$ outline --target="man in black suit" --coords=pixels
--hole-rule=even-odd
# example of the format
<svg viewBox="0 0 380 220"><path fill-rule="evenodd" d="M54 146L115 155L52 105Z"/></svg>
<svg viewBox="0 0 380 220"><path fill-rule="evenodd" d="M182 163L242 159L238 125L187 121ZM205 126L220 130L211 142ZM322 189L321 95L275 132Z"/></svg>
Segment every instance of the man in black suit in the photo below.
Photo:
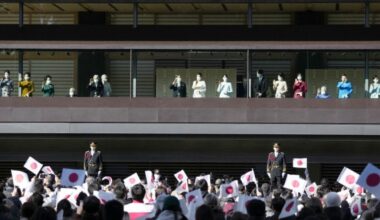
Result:
<svg viewBox="0 0 380 220"><path fill-rule="evenodd" d="M103 163L102 156L101 152L96 150L97 144L96 146L96 142L90 142L90 150L85 152L84 157L84 170L86 171L86 175L89 176L95 177L96 178L101 176L102 169L103 167Z"/></svg>
<svg viewBox="0 0 380 220"><path fill-rule="evenodd" d="M254 82L253 88L254 92L253 90L254 97L258 98L262 98L267 97L268 83L266 77L262 74L264 74L264 71L262 69L258 69L256 73L256 78Z"/></svg>
<svg viewBox="0 0 380 220"><path fill-rule="evenodd" d="M95 74L90 80L88 87L88 89L90 93L90 97L102 97L103 95L103 85L101 81L99 79L99 75Z"/></svg>
<svg viewBox="0 0 380 220"><path fill-rule="evenodd" d="M173 90L173 97L185 97L187 96L186 91L186 85L181 79L180 75L177 75L170 87L171 90Z"/></svg>
<svg viewBox="0 0 380 220"><path fill-rule="evenodd" d="M282 186L282 180L285 176L286 169L286 165L285 154L282 152L280 152L280 147L279 143L274 143L273 148L274 152L270 152L268 156L267 163L267 173L270 179L271 184L271 188L272 190L276 188L276 186L279 190Z"/></svg>

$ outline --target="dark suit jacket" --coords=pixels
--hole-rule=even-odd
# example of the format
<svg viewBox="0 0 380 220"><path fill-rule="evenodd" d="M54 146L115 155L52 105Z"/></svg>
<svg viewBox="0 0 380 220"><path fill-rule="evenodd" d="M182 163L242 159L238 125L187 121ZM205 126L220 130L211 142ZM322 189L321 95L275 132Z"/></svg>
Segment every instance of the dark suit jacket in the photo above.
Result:
<svg viewBox="0 0 380 220"><path fill-rule="evenodd" d="M254 97L258 97L258 93L262 93L262 96L260 97L266 97L267 95L268 86L268 82L266 78L266 77L263 76L262 80L260 82L259 78L256 77L255 81L254 82L253 86L254 94L253 92Z"/></svg>
<svg viewBox="0 0 380 220"><path fill-rule="evenodd" d="M97 175L98 173L98 171L102 171L102 165L103 161L102 159L102 155L100 151L96 151L93 155L91 155L91 151L86 151L84 155L84 171L85 169L88 173L88 175Z"/></svg>
<svg viewBox="0 0 380 220"><path fill-rule="evenodd" d="M170 89L173 90L173 97L185 97L187 96L186 91L186 85L185 83L181 81L179 87L175 84L170 86Z"/></svg>
<svg viewBox="0 0 380 220"><path fill-rule="evenodd" d="M89 85L88 84L88 89L90 93L90 97L94 97L96 93L96 96L103 96L103 84L99 81L97 85L97 87L94 82Z"/></svg>
<svg viewBox="0 0 380 220"><path fill-rule="evenodd" d="M281 175L282 172L286 172L286 164L285 155L283 152L279 152L276 158L274 152L270 152L272 153L269 153L267 161L267 172L271 173L272 177L273 175L276 176Z"/></svg>

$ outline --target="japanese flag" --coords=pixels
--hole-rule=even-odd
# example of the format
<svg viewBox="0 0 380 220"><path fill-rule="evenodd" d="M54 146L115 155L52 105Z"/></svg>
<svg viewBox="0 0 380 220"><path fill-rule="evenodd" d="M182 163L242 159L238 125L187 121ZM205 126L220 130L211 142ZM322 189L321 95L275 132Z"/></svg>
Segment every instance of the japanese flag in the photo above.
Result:
<svg viewBox="0 0 380 220"><path fill-rule="evenodd" d="M145 172L146 182L148 190L149 189L154 189L155 186L154 185L155 181L154 176L152 172L153 171L148 170L146 171Z"/></svg>
<svg viewBox="0 0 380 220"><path fill-rule="evenodd" d="M240 179L243 185L245 186L249 184L250 182L254 182L257 183L257 180L255 176L254 170L252 169L253 170L246 172L248 173L243 174Z"/></svg>
<svg viewBox="0 0 380 220"><path fill-rule="evenodd" d="M184 182L180 182L176 189L176 192L179 194L183 192L188 192L189 190L188 184L187 181L182 181Z"/></svg>
<svg viewBox="0 0 380 220"><path fill-rule="evenodd" d="M85 179L85 171L83 170L77 169L73 169L63 168L61 178L61 185L66 186L81 186L83 183Z"/></svg>
<svg viewBox="0 0 380 220"><path fill-rule="evenodd" d="M284 188L290 189L294 191L299 193L303 193L305 189L307 182L307 181L299 177L299 175L292 175L288 174L284 185Z"/></svg>
<svg viewBox="0 0 380 220"><path fill-rule="evenodd" d="M293 167L296 168L307 168L307 158L294 158L293 161Z"/></svg>
<svg viewBox="0 0 380 220"><path fill-rule="evenodd" d="M363 195L364 194L364 190L363 187L360 186L356 184L353 189L354 194L357 195Z"/></svg>
<svg viewBox="0 0 380 220"><path fill-rule="evenodd" d="M57 195L56 204L57 204L62 200L67 199L69 201L70 198L75 191L75 189L71 188L61 188L58 193Z"/></svg>
<svg viewBox="0 0 380 220"><path fill-rule="evenodd" d="M209 188L211 185L211 176L209 175L203 175L205 176L200 176L196 177L195 182L196 185L198 181L202 179L206 180L206 181L208 185Z"/></svg>
<svg viewBox="0 0 380 220"><path fill-rule="evenodd" d="M380 169L373 165L374 164L369 163L365 168L360 175L359 180L358 178L357 184L361 186L369 192L375 195L376 198L380 198Z"/></svg>
<svg viewBox="0 0 380 220"><path fill-rule="evenodd" d="M42 168L42 172L49 175L51 174L55 175L55 174L51 167L49 166L45 166Z"/></svg>
<svg viewBox="0 0 380 220"><path fill-rule="evenodd" d="M186 203L188 211L187 214L187 218L190 220L195 220L195 217L196 209L204 203L201 192L199 189L197 189L186 194Z"/></svg>
<svg viewBox="0 0 380 220"><path fill-rule="evenodd" d="M316 196L317 194L317 185L315 182L311 184L306 187L305 190L307 194L309 197Z"/></svg>
<svg viewBox="0 0 380 220"><path fill-rule="evenodd" d="M11 170L12 177L14 185L20 187L22 189L26 189L29 184L29 179L28 175L24 172L16 170Z"/></svg>
<svg viewBox="0 0 380 220"><path fill-rule="evenodd" d="M338 182L344 186L345 186L350 189L353 189L356 184L357 181L359 177L359 174L346 167L344 167L341 172L337 180Z"/></svg>
<svg viewBox="0 0 380 220"><path fill-rule="evenodd" d="M108 192L101 190L99 191L94 191L94 196L98 198L103 205L107 202L111 200L115 199L115 194L111 193L113 192Z"/></svg>
<svg viewBox="0 0 380 220"><path fill-rule="evenodd" d="M363 210L362 209L361 200L360 196L359 198L355 199L353 203L350 205L350 209L352 216L356 217L357 216L361 214Z"/></svg>
<svg viewBox="0 0 380 220"><path fill-rule="evenodd" d="M224 184L220 186L220 195L222 198L226 198L233 197L238 195L238 181L236 180L228 184Z"/></svg>
<svg viewBox="0 0 380 220"><path fill-rule="evenodd" d="M33 158L31 157L29 157L25 163L23 167L27 169L36 175L38 174L41 169L43 165Z"/></svg>
<svg viewBox="0 0 380 220"><path fill-rule="evenodd" d="M294 199L287 200L284 205L278 218L280 219L289 217L290 216L295 215L297 212L297 198L292 198Z"/></svg>
<svg viewBox="0 0 380 220"><path fill-rule="evenodd" d="M174 175L178 182L186 181L188 178L184 170L180 170L180 171L174 174Z"/></svg>
<svg viewBox="0 0 380 220"><path fill-rule="evenodd" d="M137 173L135 173L133 174L128 177L124 179L124 183L127 188L130 188L137 184L141 183L141 181Z"/></svg>

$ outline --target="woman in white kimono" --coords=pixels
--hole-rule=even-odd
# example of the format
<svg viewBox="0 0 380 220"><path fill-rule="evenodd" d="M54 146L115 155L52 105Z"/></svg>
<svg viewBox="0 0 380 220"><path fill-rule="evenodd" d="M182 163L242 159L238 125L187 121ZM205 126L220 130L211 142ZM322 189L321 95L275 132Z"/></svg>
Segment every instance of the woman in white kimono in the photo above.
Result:
<svg viewBox="0 0 380 220"><path fill-rule="evenodd" d="M377 76L374 76L373 79L373 83L371 83L369 91L370 97L372 99L378 99L380 94L380 87L379 80Z"/></svg>
<svg viewBox="0 0 380 220"><path fill-rule="evenodd" d="M194 90L193 93L193 98L204 98L206 94L206 84L204 80L202 80L202 75L203 74L199 73L196 75L196 79L197 80L193 81L192 89Z"/></svg>
<svg viewBox="0 0 380 220"><path fill-rule="evenodd" d="M231 82L228 82L228 77L227 75L223 75L223 81L218 84L217 92L219 93L219 98L230 98L232 94L233 91Z"/></svg>
<svg viewBox="0 0 380 220"><path fill-rule="evenodd" d="M275 92L275 98L285 98L285 95L288 90L287 84L286 81L284 81L283 73L281 73L277 75L277 80L273 80L273 89Z"/></svg>

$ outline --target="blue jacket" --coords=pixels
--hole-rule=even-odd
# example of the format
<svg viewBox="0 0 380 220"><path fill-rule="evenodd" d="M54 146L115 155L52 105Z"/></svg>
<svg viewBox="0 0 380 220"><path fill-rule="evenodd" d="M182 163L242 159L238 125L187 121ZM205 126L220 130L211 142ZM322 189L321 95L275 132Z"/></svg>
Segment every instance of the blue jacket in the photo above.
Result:
<svg viewBox="0 0 380 220"><path fill-rule="evenodd" d="M338 82L337 86L338 90L338 98L341 99L348 98L350 97L353 90L352 91L352 86L351 82L347 81L348 82L343 83L345 82Z"/></svg>

